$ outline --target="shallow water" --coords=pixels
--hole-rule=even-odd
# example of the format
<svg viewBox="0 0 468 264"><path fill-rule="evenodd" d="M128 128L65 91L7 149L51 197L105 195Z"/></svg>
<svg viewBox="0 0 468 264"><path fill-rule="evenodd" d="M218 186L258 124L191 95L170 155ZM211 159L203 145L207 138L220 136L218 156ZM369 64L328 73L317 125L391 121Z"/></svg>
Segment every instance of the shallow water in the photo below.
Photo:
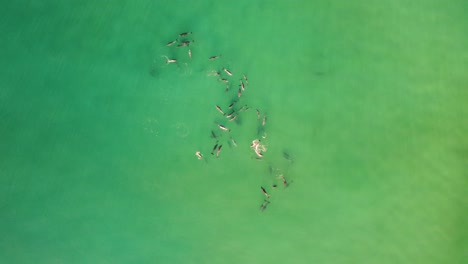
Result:
<svg viewBox="0 0 468 264"><path fill-rule="evenodd" d="M466 198L468 144L467 71L468 51L466 2L432 0L409 3L402 1L301 2L201 1L188 5L185 1L120 1L120 6L111 1L64 3L25 1L3 4L0 27L6 41L1 41L0 140L0 263L216 263L465 263L467 259ZM250 81L239 103L253 107L230 123L216 111L215 104L225 109L237 94L238 79L244 72ZM255 108L267 115L264 157L260 161L249 147L253 139L261 137ZM192 60L188 58L187 49L165 45L183 31L193 31ZM230 92L209 73L225 67L234 73ZM217 140L210 137L213 129L223 146L219 159L209 154ZM259 210L265 198L259 187L263 186L272 195L265 211ZM291 185L285 189L277 176L283 173ZM179 63L166 65L163 55L177 59ZM232 129L229 133L217 129L218 122ZM223 54L220 60L209 61L207 57ZM198 150L205 155L201 161L193 154ZM231 136L239 146L229 146Z"/></svg>

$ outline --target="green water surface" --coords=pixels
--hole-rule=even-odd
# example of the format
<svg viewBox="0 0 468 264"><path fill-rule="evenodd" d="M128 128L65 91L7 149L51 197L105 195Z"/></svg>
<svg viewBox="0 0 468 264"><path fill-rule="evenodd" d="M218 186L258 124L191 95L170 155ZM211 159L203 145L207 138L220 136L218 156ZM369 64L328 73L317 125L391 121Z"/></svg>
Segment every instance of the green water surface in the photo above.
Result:
<svg viewBox="0 0 468 264"><path fill-rule="evenodd" d="M3 2L0 14L0 198L0 263L270 263L381 263L452 263L468 263L468 117L468 2L459 0L377 1L161 1L23 1ZM249 83L239 102L252 107L231 123L216 111L215 104L225 109L237 97L238 79L246 73ZM225 85L209 74L224 67L233 72L231 91L225 92ZM192 59L188 58L188 47L165 46L184 31L190 31ZM249 146L253 140L260 137L268 149L260 161ZM223 147L219 159L209 154L217 140L210 137L213 129ZM259 187L263 186L272 197L265 211L258 210L265 198ZM258 123L256 109L268 117L265 127ZM286 189L278 176L282 173L291 184ZM225 124L232 132L222 132L216 124ZM163 56L179 60L166 66ZM208 61L210 56L223 54L220 60ZM198 160L194 151L201 151L205 158ZM239 146L230 145L231 136Z"/></svg>

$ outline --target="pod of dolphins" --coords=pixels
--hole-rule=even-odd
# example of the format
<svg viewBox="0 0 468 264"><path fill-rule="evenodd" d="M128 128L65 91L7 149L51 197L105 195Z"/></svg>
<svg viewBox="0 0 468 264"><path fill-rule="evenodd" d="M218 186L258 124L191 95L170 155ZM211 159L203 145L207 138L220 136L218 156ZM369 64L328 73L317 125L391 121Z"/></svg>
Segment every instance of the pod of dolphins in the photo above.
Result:
<svg viewBox="0 0 468 264"><path fill-rule="evenodd" d="M216 122L216 126L211 131L211 137L215 141L210 154L219 159L224 144L228 144L231 148L237 147L237 143L231 135L231 128L235 124L239 125L242 113L253 109L246 104L241 104L244 93L249 85L248 77L244 73L238 74L225 67L220 69L212 70L209 75L217 78L217 81L225 85L225 92L232 97L230 104L226 106L214 105L214 108L220 113L222 121ZM267 149L265 144L262 143L262 139L266 139L267 135L265 131L267 120L266 114L258 109L255 109L258 123L257 134L258 138L253 140L250 146L254 155L252 157L257 160L262 160ZM177 48L187 49L187 55L190 60L192 59L191 45L195 43L192 32L183 32L178 35L178 37L168 42L165 46ZM270 176L274 177L273 182L279 181L283 183L284 188L288 187L292 181L288 181L284 175L284 172L269 165ZM264 186L259 187L265 198L260 206L260 211L264 211L270 203L270 194ZM283 151L283 158L288 161L288 166L294 162L291 156L287 151ZM167 64L178 64L178 59L162 55L165 59ZM206 159L204 155L201 151L197 150L194 155L200 160ZM222 59L222 55L218 54L205 59L211 61ZM238 89L232 89L236 82L238 82ZM271 188L276 189L278 184L272 184ZM230 94L231 89L235 91L234 95Z"/></svg>

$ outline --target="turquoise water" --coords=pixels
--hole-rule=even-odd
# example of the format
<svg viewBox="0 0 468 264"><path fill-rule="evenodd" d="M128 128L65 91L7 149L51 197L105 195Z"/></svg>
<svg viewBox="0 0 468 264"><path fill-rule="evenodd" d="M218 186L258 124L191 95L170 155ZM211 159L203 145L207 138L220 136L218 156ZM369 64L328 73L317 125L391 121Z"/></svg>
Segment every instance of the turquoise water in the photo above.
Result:
<svg viewBox="0 0 468 264"><path fill-rule="evenodd" d="M0 263L393 263L467 263L467 235L468 107L467 2L431 0L427 1L292 1L232 1L137 1L83 1L66 3L27 1L3 3L0 26L3 38L0 45L0 138ZM209 74L224 67L234 72L233 86L244 72L250 81L240 101L253 108L240 114L239 123L228 122L216 111L215 104L225 109L236 95L236 89L225 93L225 85ZM267 114L265 155L260 161L249 146L259 135L256 108ZM192 60L188 59L187 49L165 46L181 32L193 31ZM209 155L216 140L210 137L214 129L223 145L219 158ZM258 210L265 198L259 187L264 186L272 198L265 211ZM282 172L291 184L285 189L277 176ZM225 134L215 126L220 122L232 129ZM166 65L163 55L177 59L179 63ZM238 147L229 147L230 135L236 140ZM220 60L208 61L208 57L222 53ZM198 149L205 155L201 161L194 154Z"/></svg>

